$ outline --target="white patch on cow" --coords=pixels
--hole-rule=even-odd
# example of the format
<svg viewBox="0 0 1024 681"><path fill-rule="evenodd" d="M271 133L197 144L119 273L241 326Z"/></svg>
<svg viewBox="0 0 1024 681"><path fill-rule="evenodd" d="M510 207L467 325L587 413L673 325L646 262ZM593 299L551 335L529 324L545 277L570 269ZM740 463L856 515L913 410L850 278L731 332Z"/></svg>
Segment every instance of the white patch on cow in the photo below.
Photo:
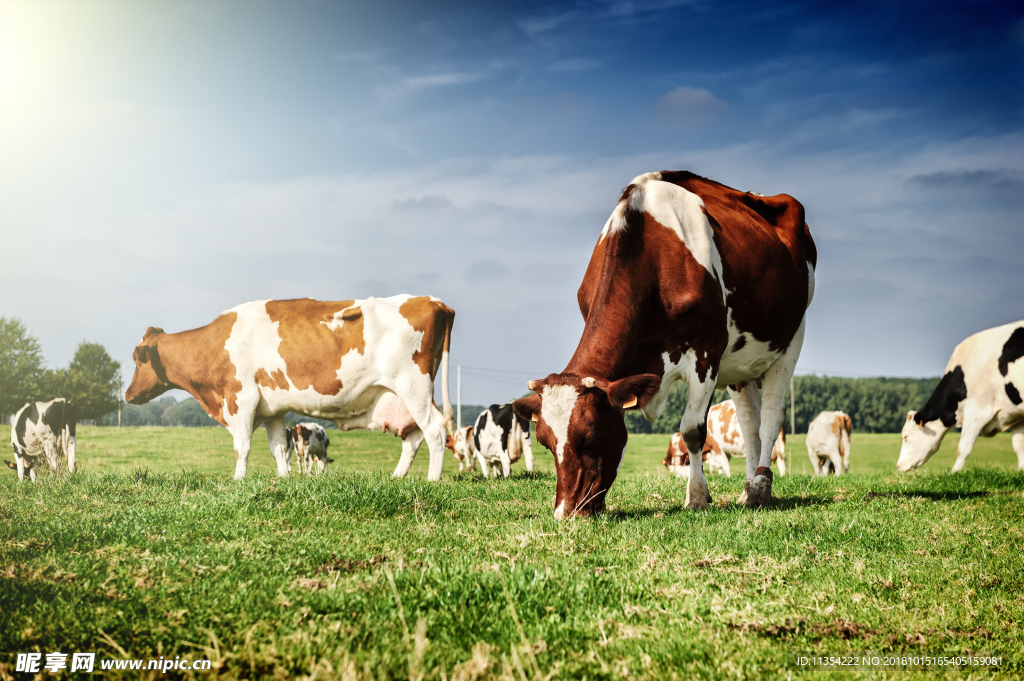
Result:
<svg viewBox="0 0 1024 681"><path fill-rule="evenodd" d="M541 417L552 430L556 439L556 446L555 453L559 464L563 462L564 450L567 438L569 422L579 394L574 386L564 385L552 385L544 388L542 395Z"/></svg>
<svg viewBox="0 0 1024 681"><path fill-rule="evenodd" d="M815 271L811 261L806 261L806 265L808 273L808 295L807 306L809 307L813 298L815 287Z"/></svg>
<svg viewBox="0 0 1024 681"><path fill-rule="evenodd" d="M723 388L727 386L752 380L760 377L776 362L783 352L771 350L770 343L757 340L751 334L740 331L734 324L730 323L728 346L720 361L717 382L717 388ZM746 339L743 345L738 351L732 351L741 335Z"/></svg>
<svg viewBox="0 0 1024 681"><path fill-rule="evenodd" d="M363 353L351 349L342 357L324 357L325 361L341 363L336 375L343 385L337 395L322 395L311 386L301 390L297 389L280 354L279 322L273 322L267 313L265 300L247 303L228 310L238 315L225 346L242 387L237 396L238 412L232 416L224 404L224 417L234 438L239 459L235 477L244 477L251 436L256 426L288 411L334 421L339 429L376 428L389 424L393 432L412 421L416 427L407 431L407 436L427 440L432 455L427 479L439 480L444 453L444 417L433 404L433 378L420 370L412 358L420 349L423 335L401 313L399 308L413 296L404 294L385 298L370 298L353 302L363 313ZM254 377L261 369L272 375L279 369L288 379L288 389L259 386ZM337 310L332 321L322 323L333 330L346 323L341 317L346 308ZM415 454L415 447L403 447L403 457L395 473Z"/></svg>
<svg viewBox="0 0 1024 681"><path fill-rule="evenodd" d="M565 501L563 500L556 508L554 512L554 518L557 520L561 520L564 515L564 511Z"/></svg>
<svg viewBox="0 0 1024 681"><path fill-rule="evenodd" d="M630 193L628 204L631 209L637 211L643 211L645 190L645 186L649 181L661 181L661 172L650 172L636 177L629 183L633 188ZM613 210L600 235L598 244L609 234L624 229L626 225L625 216L627 205L627 201L620 201Z"/></svg>

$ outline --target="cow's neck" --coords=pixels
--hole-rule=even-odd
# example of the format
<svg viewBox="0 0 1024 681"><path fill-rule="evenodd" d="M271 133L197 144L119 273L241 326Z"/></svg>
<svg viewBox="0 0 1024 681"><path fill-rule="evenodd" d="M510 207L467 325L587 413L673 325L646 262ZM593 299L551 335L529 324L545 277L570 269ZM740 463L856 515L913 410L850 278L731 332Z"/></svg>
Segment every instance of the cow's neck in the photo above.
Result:
<svg viewBox="0 0 1024 681"><path fill-rule="evenodd" d="M585 328L575 353L566 367L565 373L615 380L641 373L661 373L660 349L656 340L650 337L652 329L647 318L654 311L648 301L650 284L641 274L647 270L644 253L640 252L631 257L625 257L615 243L607 245L599 282L587 318ZM618 240L627 236L618 234L607 237L610 240Z"/></svg>

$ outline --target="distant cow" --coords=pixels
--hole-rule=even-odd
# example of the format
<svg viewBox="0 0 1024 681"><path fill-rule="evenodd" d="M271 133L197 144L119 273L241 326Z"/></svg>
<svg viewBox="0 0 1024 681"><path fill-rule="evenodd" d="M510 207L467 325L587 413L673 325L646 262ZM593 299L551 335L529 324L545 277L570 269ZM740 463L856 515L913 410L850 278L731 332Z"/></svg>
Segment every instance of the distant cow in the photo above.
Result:
<svg viewBox="0 0 1024 681"><path fill-rule="evenodd" d="M739 501L752 508L771 503L771 451L784 417L783 396L801 351L805 330L805 313L813 296L817 253L804 218L804 206L788 195L766 196L740 191L685 171L662 171L637 176L622 192L597 241L577 297L585 325L575 353L562 371L527 383L536 394L515 401L516 412L537 422L537 439L554 453L556 474L555 518L586 515L604 510L606 494L616 478L628 437L623 411L638 408L650 422L661 416L674 383L684 379L690 388L680 428L688 452L696 459L706 440L706 416L716 388L728 386L738 409L746 446L746 483ZM707 509L712 502L701 463L692 467L685 506L689 509Z"/></svg>
<svg viewBox="0 0 1024 681"><path fill-rule="evenodd" d="M441 478L446 427L454 431L448 386L448 358L454 312L436 298L400 295L387 298L325 302L310 299L250 302L234 307L203 328L171 334L150 326L133 353L136 370L125 397L132 404L142 404L175 387L191 393L210 416L228 428L234 439L237 479L245 476L252 435L257 426L266 423L268 439L281 476L289 474L285 416L288 411L333 421L340 430L377 429L395 434L403 440L402 455L393 475L406 476L421 442L426 439L430 452L429 481ZM440 367L442 375L443 416L433 402L434 378Z"/></svg>
<svg viewBox="0 0 1024 681"><path fill-rule="evenodd" d="M850 444L852 429L852 418L841 411L823 411L809 425L806 441L807 450L815 475L825 476L829 474L842 475L849 472L850 452Z"/></svg>
<svg viewBox="0 0 1024 681"><path fill-rule="evenodd" d="M12 418L11 441L16 463L5 461L8 467L17 471L19 481L24 479L26 472L32 481L36 481L38 469L45 468L54 473L59 473L66 467L67 471L74 472L76 465L76 427L78 415L75 406L61 397L47 402L31 402L24 405Z"/></svg>
<svg viewBox="0 0 1024 681"><path fill-rule="evenodd" d="M483 473L487 478L489 467L496 478L499 470L508 478L510 472L510 465L525 456L526 469L530 472L534 472L534 464L530 434L529 421L515 413L511 404L490 405L479 415L475 424L473 436L475 452Z"/></svg>
<svg viewBox="0 0 1024 681"><path fill-rule="evenodd" d="M937 451L945 434L955 425L961 428L957 458L952 468L954 472L962 470L978 436L990 437L999 432L1012 431L1012 447L1017 456L1019 470L1024 470L1024 362L1024 320L979 332L967 338L955 348L938 386L920 411L909 411L902 432L902 445L897 467L902 472L921 466Z"/></svg>
<svg viewBox="0 0 1024 681"><path fill-rule="evenodd" d="M452 451L453 455L459 463L459 471L462 472L463 470L472 471L474 467L475 450L473 438L474 426L465 426L456 430L454 438L449 434L446 439L446 447Z"/></svg>
<svg viewBox="0 0 1024 681"><path fill-rule="evenodd" d="M745 458L745 446L733 400L727 400L711 407L707 419L707 436L702 451L703 460L710 472L731 476L730 458L734 457ZM668 452L663 463L670 471L681 477L689 477L689 457L682 442L681 432L672 436ZM784 429L780 431L771 451L771 463L777 464L780 476L786 474Z"/></svg>
<svg viewBox="0 0 1024 681"><path fill-rule="evenodd" d="M299 471L306 474L322 473L328 464L335 461L327 456L327 452L330 442L324 429L321 425L310 422L298 424L286 430L287 447L289 452L289 469L290 467L290 451L295 451Z"/></svg>

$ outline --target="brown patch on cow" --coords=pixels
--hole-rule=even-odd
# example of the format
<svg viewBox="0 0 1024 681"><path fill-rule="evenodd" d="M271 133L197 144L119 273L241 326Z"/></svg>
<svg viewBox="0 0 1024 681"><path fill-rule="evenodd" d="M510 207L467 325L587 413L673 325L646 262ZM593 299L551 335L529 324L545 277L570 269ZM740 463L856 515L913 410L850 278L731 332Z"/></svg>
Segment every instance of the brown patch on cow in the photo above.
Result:
<svg viewBox="0 0 1024 681"><path fill-rule="evenodd" d="M225 346L237 318L237 312L226 312L205 327L173 334L159 333L148 334L142 345L151 346L156 352L150 351L149 357L159 357L159 363L169 383L190 393L200 404L211 418L226 426L224 410L225 404L229 415L238 414L237 396L242 388L236 369Z"/></svg>
<svg viewBox="0 0 1024 681"><path fill-rule="evenodd" d="M257 384L263 387L274 389L288 389L289 385L286 377L283 371L276 369L272 374L268 374L265 368L261 368L255 373L254 378Z"/></svg>
<svg viewBox="0 0 1024 681"><path fill-rule="evenodd" d="M337 395L343 387L338 375L343 356L354 349L361 354L365 347L362 330L362 314L346 309L351 307L355 301L319 301L308 299L268 301L265 308L271 321L278 323L278 336L282 339L278 351L285 363L288 377L298 391L310 388L323 395ZM334 328L338 316L344 309L351 321L341 315L342 323Z"/></svg>
<svg viewBox="0 0 1024 681"><path fill-rule="evenodd" d="M735 409L731 403L727 402L718 410L719 417L722 424L722 438L724 442L731 445L736 444L739 428L733 429L736 416Z"/></svg>
<svg viewBox="0 0 1024 681"><path fill-rule="evenodd" d="M446 338L450 338L450 330L454 320L454 311L442 303L425 296L409 298L399 309L400 314L412 325L415 330L422 333L420 348L411 357L423 374L429 374L433 380L440 365L442 352L446 345Z"/></svg>

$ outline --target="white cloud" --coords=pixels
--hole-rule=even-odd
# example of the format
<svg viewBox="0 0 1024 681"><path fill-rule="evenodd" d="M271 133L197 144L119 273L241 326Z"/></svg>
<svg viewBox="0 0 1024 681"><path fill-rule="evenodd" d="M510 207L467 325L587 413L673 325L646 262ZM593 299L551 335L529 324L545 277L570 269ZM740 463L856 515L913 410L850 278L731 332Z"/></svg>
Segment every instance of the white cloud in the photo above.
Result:
<svg viewBox="0 0 1024 681"><path fill-rule="evenodd" d="M716 113L725 109L727 105L705 88L699 88L680 86L668 92L657 100L657 110L659 115L667 120L684 125L692 125L702 123Z"/></svg>

